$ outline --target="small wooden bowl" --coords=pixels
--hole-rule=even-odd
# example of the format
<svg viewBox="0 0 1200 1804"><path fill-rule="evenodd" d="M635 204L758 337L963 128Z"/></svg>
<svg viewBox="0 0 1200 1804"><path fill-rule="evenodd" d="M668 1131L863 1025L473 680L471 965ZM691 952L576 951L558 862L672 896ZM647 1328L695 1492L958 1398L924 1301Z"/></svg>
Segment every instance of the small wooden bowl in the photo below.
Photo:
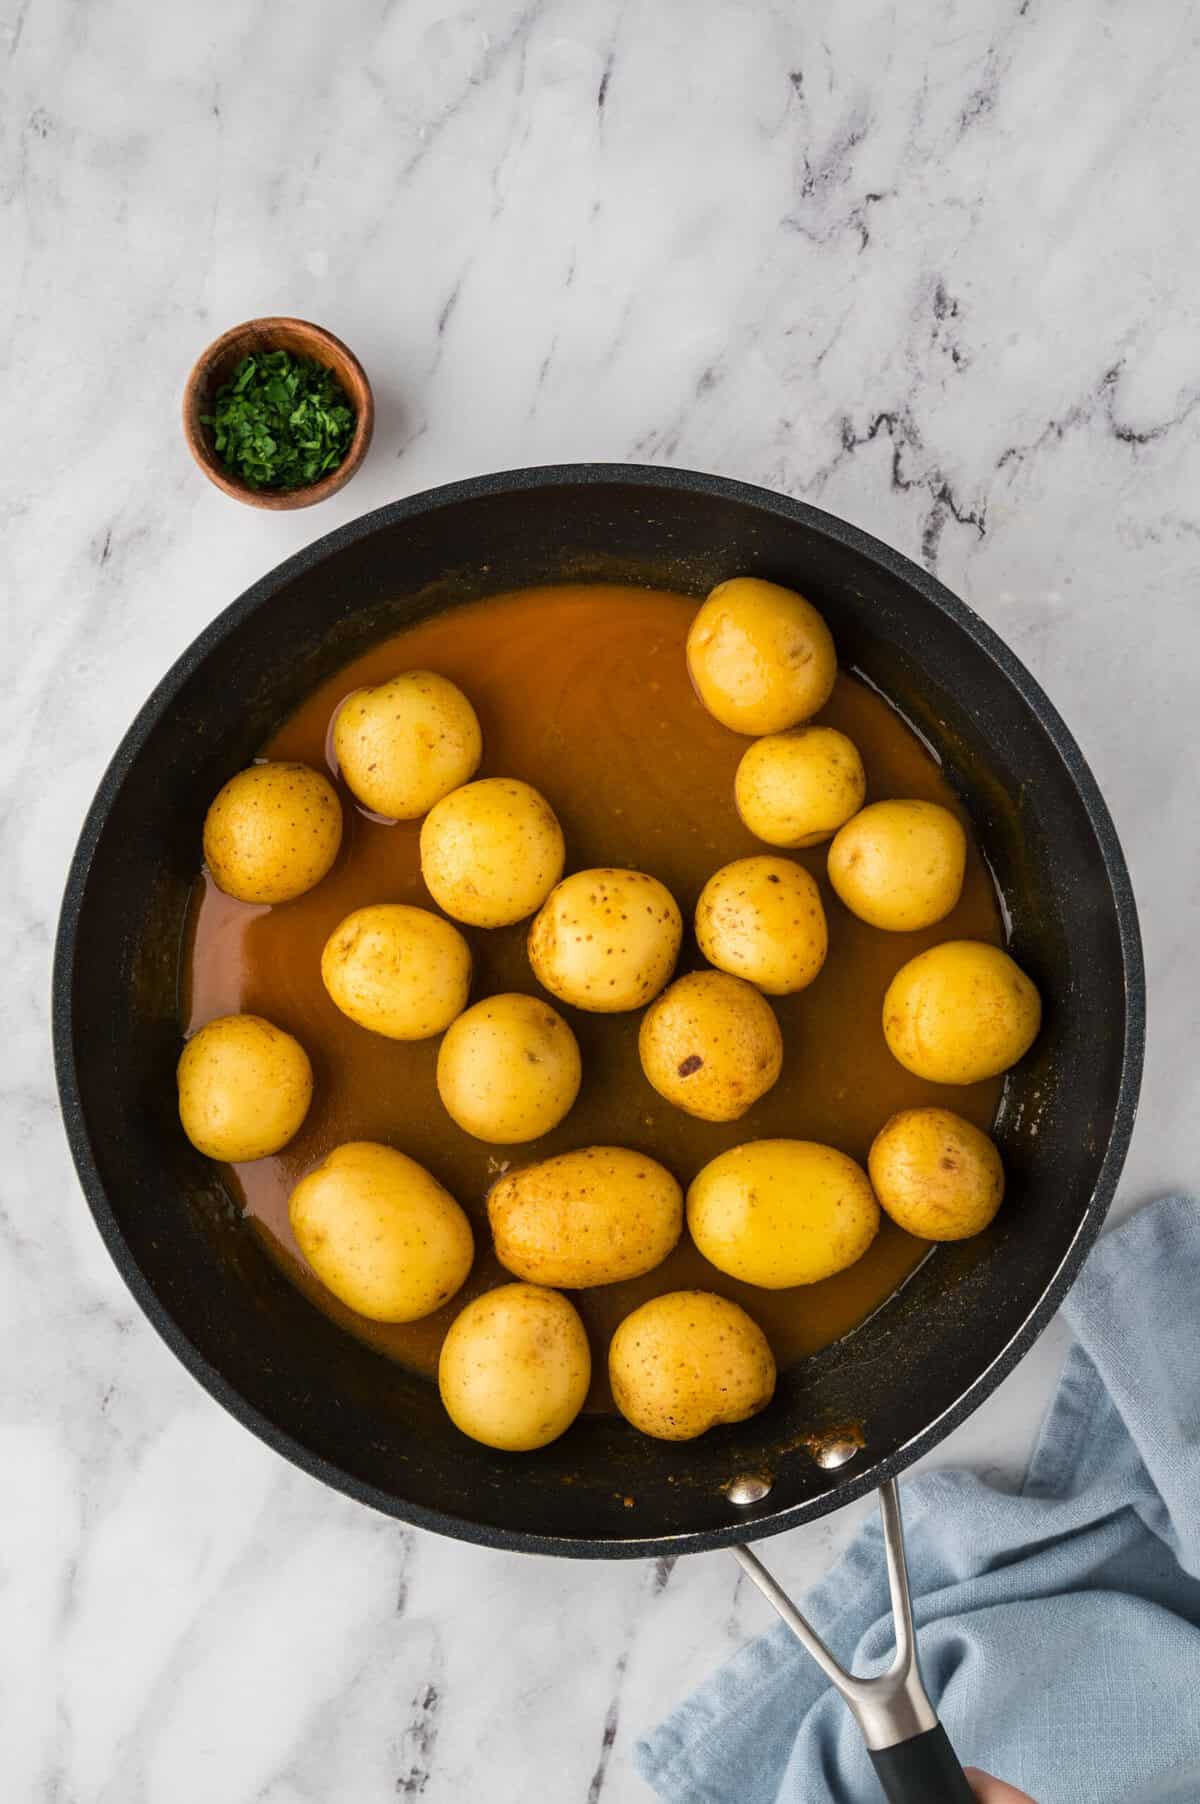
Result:
<svg viewBox="0 0 1200 1804"><path fill-rule="evenodd" d="M310 322L288 316L255 319L230 329L208 346L191 370L183 395L183 426L188 445L197 463L212 483L234 499L259 508L283 510L310 506L336 493L352 478L364 459L372 437L374 421L374 397L364 369L348 347L333 334ZM280 349L315 360L333 371L356 413L354 436L341 463L317 482L290 490L251 489L234 477L215 452L211 429L201 422L216 392L247 354Z"/></svg>

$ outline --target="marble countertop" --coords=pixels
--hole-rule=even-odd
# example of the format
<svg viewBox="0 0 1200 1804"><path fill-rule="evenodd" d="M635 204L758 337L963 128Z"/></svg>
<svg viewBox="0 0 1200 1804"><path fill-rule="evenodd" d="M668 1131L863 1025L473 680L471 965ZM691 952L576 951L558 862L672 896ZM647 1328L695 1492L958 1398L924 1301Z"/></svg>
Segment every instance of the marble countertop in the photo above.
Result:
<svg viewBox="0 0 1200 1804"><path fill-rule="evenodd" d="M428 1804L632 1804L648 1796L630 1762L637 1735L767 1619L727 1554L652 1564L572 1565L463 1547L370 1514L286 1466L222 1413L162 1346L122 1288L83 1205L61 1131L48 1057L48 974L55 911L77 828L104 763L151 684L200 628L249 582L315 536L392 497L490 468L572 459L660 461L735 474L819 503L921 560L995 625L1043 681L1083 745L1118 820L1144 915L1151 1031L1143 1104L1117 1210L1194 1175L1197 713L1200 708L1200 243L1195 232L1200 26L1191 7L1010 0L748 6L733 0L439 0L169 7L138 0L0 0L4 470L0 471L6 679L0 908L7 954L0 1092L0 1765L12 1804L380 1804L398 1797ZM378 389L376 444L352 487L313 513L265 514L234 505L198 476L178 430L178 391L196 352L229 323L276 310L321 320L356 347ZM1066 1343L1060 1325L937 1457L1018 1473ZM770 1562L796 1588L822 1571L863 1510L772 1542Z"/></svg>

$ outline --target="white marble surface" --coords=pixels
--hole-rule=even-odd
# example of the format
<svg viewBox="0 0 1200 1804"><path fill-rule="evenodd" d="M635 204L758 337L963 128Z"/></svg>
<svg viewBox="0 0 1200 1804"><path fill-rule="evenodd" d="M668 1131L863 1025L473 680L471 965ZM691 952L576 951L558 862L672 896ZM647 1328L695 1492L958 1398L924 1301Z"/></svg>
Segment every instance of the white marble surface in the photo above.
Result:
<svg viewBox="0 0 1200 1804"><path fill-rule="evenodd" d="M1088 753L1123 833L1143 911L1152 1006L1145 1097L1120 1208L1194 1176L1196 824L1200 523L1197 12L1180 0L915 0L909 5L583 0L166 6L140 0L2 0L0 543L6 645L0 917L7 946L0 1072L0 1772L12 1804L381 1804L385 1800L634 1804L647 1795L629 1760L635 1736L766 1619L725 1555L654 1565L575 1566L488 1553L401 1529L320 1488L261 1448L201 1393L140 1318L99 1246L64 1148L48 1061L48 972L53 916L78 823L109 752L152 682L205 622L252 579L316 535L393 496L480 470L558 459L656 460L726 471L812 499L923 559L1001 630L1049 688ZM224 500L190 465L177 424L179 388L193 355L226 324L272 310L316 317L357 347L378 388L375 449L351 489L313 514L263 515ZM1065 1343L1059 1328L938 1457L1018 1469ZM789 1584L814 1577L853 1524L845 1515L770 1547Z"/></svg>

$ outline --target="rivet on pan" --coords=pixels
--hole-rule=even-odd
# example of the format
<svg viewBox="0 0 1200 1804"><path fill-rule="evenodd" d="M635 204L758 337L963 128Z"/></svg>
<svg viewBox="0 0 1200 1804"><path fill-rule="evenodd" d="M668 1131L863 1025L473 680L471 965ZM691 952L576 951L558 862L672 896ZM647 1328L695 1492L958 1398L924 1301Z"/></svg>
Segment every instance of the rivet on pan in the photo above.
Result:
<svg viewBox="0 0 1200 1804"><path fill-rule="evenodd" d="M724 1493L729 1502L738 1507L746 1507L762 1501L770 1493L772 1481L761 1474L738 1474L724 1486Z"/></svg>
<svg viewBox="0 0 1200 1804"><path fill-rule="evenodd" d="M837 1469L849 1462L859 1450L858 1444L848 1440L835 1440L813 1447L813 1456L816 1463L823 1469Z"/></svg>

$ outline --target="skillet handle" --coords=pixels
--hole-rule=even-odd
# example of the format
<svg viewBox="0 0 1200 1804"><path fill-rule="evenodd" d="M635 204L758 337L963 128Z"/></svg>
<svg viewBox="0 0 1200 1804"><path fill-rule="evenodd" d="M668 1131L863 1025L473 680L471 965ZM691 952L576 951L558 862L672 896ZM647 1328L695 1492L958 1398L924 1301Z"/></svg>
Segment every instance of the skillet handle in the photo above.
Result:
<svg viewBox="0 0 1200 1804"><path fill-rule="evenodd" d="M870 1758L889 1804L977 1804L976 1795L966 1777L942 1724L938 1721L933 1727L890 1747L870 1750Z"/></svg>
<svg viewBox="0 0 1200 1804"><path fill-rule="evenodd" d="M977 1800L923 1686L918 1660L905 1554L899 1496L895 1481L889 1478L880 1489L883 1540L893 1613L895 1656L887 1671L871 1679L857 1678L844 1669L784 1591L748 1547L735 1546L733 1555L853 1712L889 1804L977 1804Z"/></svg>

